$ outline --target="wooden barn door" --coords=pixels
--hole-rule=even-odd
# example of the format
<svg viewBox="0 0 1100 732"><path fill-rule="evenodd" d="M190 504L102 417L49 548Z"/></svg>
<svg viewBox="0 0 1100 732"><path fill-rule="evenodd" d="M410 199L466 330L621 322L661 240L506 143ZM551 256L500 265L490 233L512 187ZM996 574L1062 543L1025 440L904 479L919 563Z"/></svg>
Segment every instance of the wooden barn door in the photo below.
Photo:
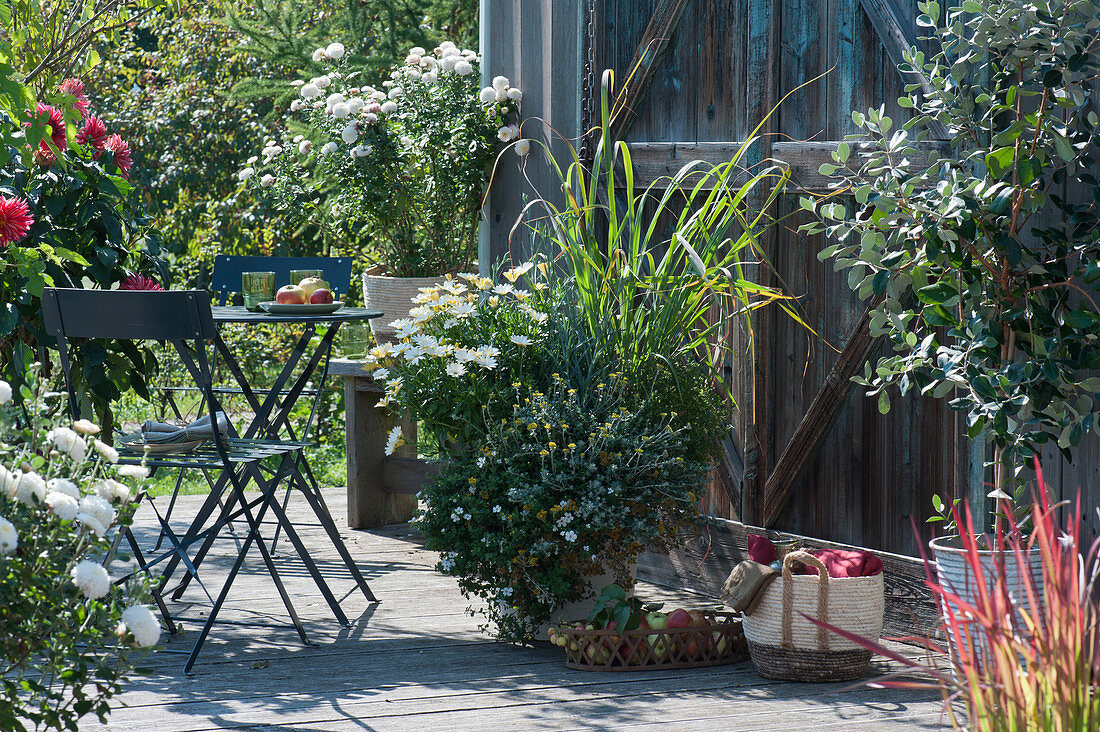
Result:
<svg viewBox="0 0 1100 732"><path fill-rule="evenodd" d="M845 276L816 259L824 240L798 234L798 188L820 191L827 182L816 172L844 136L855 131L850 112L884 104L896 120L905 118L895 102L905 84L894 67L915 35L915 4L881 0L597 0L594 32L596 69L613 68L620 80L638 68L623 90L627 110L612 126L629 144L642 182L673 173L692 158L725 162L761 119L792 89L828 71L824 77L788 97L764 127L762 139L752 148L753 160L771 158L789 163L796 184L775 213L796 215L768 236L763 246L772 266L757 269L760 279L797 296L802 316L827 343L822 342L775 308L756 315L755 361L742 352L733 367L741 405L723 477L708 496L711 514L847 543L910 554L917 553L911 518L920 524L931 508L931 494L955 495L973 480L981 486L981 455L971 456L954 416L940 402L911 398L884 415L853 389L850 379L879 345L868 334L866 308L848 289Z"/></svg>

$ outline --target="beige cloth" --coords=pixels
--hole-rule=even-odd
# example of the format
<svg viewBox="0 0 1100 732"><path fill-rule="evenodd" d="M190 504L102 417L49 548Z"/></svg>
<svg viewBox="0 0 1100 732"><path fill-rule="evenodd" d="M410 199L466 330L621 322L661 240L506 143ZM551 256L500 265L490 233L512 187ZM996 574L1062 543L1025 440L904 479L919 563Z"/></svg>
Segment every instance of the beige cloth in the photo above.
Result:
<svg viewBox="0 0 1100 732"><path fill-rule="evenodd" d="M753 612L763 597L764 591L770 583L780 576L779 570L750 560L745 560L735 567L724 584L721 594L723 602L734 610L741 612L747 615Z"/></svg>

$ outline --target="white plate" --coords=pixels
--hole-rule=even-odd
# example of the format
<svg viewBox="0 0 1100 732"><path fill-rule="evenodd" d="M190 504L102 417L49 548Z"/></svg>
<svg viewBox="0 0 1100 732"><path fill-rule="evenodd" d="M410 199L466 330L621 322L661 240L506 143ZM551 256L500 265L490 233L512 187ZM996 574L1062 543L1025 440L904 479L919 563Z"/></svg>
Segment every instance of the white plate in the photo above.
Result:
<svg viewBox="0 0 1100 732"><path fill-rule="evenodd" d="M188 453L208 441L206 439L201 440L171 443L162 443L146 444L141 441L141 433L129 435L120 439L119 445L133 451L145 453L149 455L170 455Z"/></svg>
<svg viewBox="0 0 1100 732"><path fill-rule="evenodd" d="M332 313L344 306L344 301L335 301L331 303L321 304L284 304L271 301L260 303L260 307L270 314L299 315L326 314Z"/></svg>

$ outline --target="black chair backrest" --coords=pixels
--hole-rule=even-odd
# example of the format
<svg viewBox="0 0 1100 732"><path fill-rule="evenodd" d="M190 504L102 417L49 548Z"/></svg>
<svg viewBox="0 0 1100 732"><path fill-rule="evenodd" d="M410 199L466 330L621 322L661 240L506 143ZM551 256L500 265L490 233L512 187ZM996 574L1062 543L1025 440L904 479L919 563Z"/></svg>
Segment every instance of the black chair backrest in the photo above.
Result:
<svg viewBox="0 0 1100 732"><path fill-rule="evenodd" d="M337 299L347 296L350 290L352 262L351 257L289 257L216 255L211 281L211 290L217 295L219 304L226 305L229 294L241 292L243 272L270 271L275 273L276 288L290 284L290 272L294 270L321 270Z"/></svg>
<svg viewBox="0 0 1100 732"><path fill-rule="evenodd" d="M56 338L69 392L74 418L79 417L75 391L71 376L67 340L75 338L94 338L124 340L161 340L194 344L196 353L195 366L200 376L200 388L209 386L209 371L202 342L213 338L216 331L212 316L209 293L201 290L179 291L133 291L45 288L42 298L44 329Z"/></svg>

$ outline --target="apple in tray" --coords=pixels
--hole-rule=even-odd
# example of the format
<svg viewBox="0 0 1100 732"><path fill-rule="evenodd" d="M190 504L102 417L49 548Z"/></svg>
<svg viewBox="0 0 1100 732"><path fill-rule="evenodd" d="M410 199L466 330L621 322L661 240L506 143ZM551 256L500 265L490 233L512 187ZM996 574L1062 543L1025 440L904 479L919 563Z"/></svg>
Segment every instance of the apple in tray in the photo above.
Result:
<svg viewBox="0 0 1100 732"><path fill-rule="evenodd" d="M309 297L309 304L330 304L334 302L334 298L332 293L329 289L321 288L312 292Z"/></svg>
<svg viewBox="0 0 1100 732"><path fill-rule="evenodd" d="M308 302L308 297L303 289L296 285L287 285L282 287L276 292L275 301L280 304L304 304Z"/></svg>

